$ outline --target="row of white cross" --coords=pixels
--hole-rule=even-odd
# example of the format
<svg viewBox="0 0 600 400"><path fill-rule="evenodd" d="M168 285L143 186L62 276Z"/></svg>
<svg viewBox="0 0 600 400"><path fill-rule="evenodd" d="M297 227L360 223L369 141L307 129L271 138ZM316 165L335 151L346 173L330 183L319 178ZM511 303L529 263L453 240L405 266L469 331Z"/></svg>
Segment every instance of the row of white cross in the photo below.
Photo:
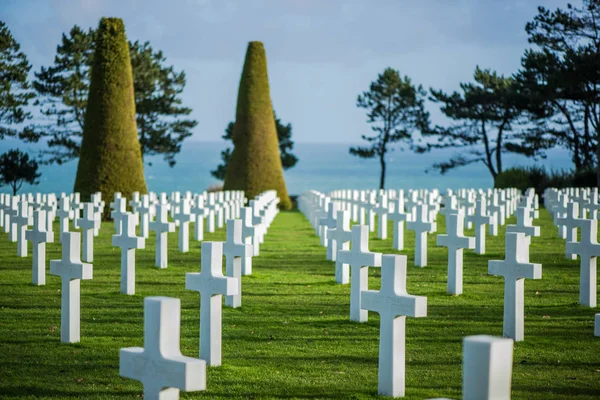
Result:
<svg viewBox="0 0 600 400"><path fill-rule="evenodd" d="M242 207L245 200L236 193L219 193L217 198L228 199L223 203L205 208L207 216L221 209L227 226L227 242L202 242L201 273L186 273L186 289L198 291L201 295L200 360L181 356L179 349L179 299L149 298L145 301L145 349L122 349L120 374L143 381L146 398L178 398L178 390L201 390L205 388L205 363L215 366L221 364L221 296L226 295L226 305L233 308L241 306L241 277L252 273L251 258L258 253L258 248L277 213L279 200L275 191L267 191L249 202L250 207ZM52 204L53 195L42 195L15 197L2 195L0 202L6 205L18 205L16 213L6 212L2 215L4 226L26 239L19 242L20 255L27 256L27 239L33 243L33 280L36 285L45 285L45 244L53 241L52 221L55 217L47 217L47 211L61 219L62 260L50 260L50 273L61 277L61 342L72 343L80 341L80 280L92 279L93 268L91 263L81 261L81 233L68 231L70 220L86 234L97 234L104 204L98 206L99 195L92 196L91 202L83 205L84 215L82 219L69 209L73 195L61 197L61 208L46 211L46 201ZM126 199L117 194L112 205L116 233L112 238L113 245L121 248L121 293L131 294L135 293L135 250L144 248L144 235L136 236L136 227L141 219L141 208L131 202L132 212L127 212L123 206ZM152 208L156 210L156 221L149 221L149 229L157 231L157 238L170 231L167 212L179 206L172 215L179 222L180 236L189 236L187 226L191 220L180 217L189 209L185 198L178 203L179 195L172 196L175 201L169 202L166 195L154 196L143 195L143 198L158 198ZM226 276L222 271L223 254L226 259ZM93 248L85 255L91 260ZM198 213L196 221L205 216ZM88 219L95 223L87 226ZM33 229L26 230L33 223ZM28 203L33 196L34 202ZM161 258L157 251L157 259Z"/></svg>
<svg viewBox="0 0 600 400"><path fill-rule="evenodd" d="M380 313L379 394L395 396L404 396L405 356L405 316L421 317L426 316L426 297L408 295L406 291L406 256L370 252L368 248L369 226L358 224L350 228L350 218L352 211L332 198L311 190L299 198L299 208L315 226L322 243L326 242L328 259L335 261L335 281L343 284L350 283L350 321L367 322L369 310ZM505 219L513 209L521 202L517 210L518 221L517 225L507 227L507 255L504 261L489 261L490 274L503 276L505 280L505 298L504 335L515 340L523 340L523 278L541 278L541 265L528 263L529 236L539 235L539 228L532 226L531 216L535 214L532 209L536 203L534 191L528 191L525 197L511 196L514 207L506 207ZM446 235L438 235L438 244L449 248L448 292L455 294L462 294L462 248L475 248L475 238L468 238L463 235L465 211L457 206L457 198L450 193L443 201L444 207L441 212L446 218ZM417 211L414 216L407 215L402 221L411 224L420 235L435 230L434 215L428 212L426 202L434 201L435 197L425 195L422 202L415 207ZM381 291L368 290L368 267L381 267ZM471 389L478 393L474 398L489 398L480 396L485 387L489 389L498 380L482 378L473 380ZM482 361L492 363L491 369L498 368L511 371L512 357L494 360L490 358ZM386 224L385 215L394 213L388 209L387 213L378 209L379 226ZM510 395L510 377L499 390ZM479 202L479 211L487 204L483 197ZM502 339L487 339L492 342L508 343ZM400 199L397 204L398 209L403 211L403 205ZM382 194L379 202L384 203L386 194ZM512 353L512 341L508 341Z"/></svg>

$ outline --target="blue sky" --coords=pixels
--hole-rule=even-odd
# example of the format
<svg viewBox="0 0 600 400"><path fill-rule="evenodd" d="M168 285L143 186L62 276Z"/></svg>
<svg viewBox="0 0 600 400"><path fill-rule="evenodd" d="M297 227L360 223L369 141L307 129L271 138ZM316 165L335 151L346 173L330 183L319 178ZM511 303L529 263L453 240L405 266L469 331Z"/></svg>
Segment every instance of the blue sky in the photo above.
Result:
<svg viewBox="0 0 600 400"><path fill-rule="evenodd" d="M356 107L356 98L388 65L426 88L457 90L460 82L471 80L476 65L510 75L518 69L521 55L528 46L524 25L534 17L538 4L552 9L566 7L566 1L550 0L173 0L169 1L117 0L0 0L0 18L5 21L29 58L35 71L52 63L62 33L68 31L76 24L85 28L96 27L101 16L119 17L124 19L129 40L150 41L154 48L163 50L168 62L187 74L187 85L183 95L184 103L193 109L193 117L199 121L192 140L205 141L219 140L227 123L234 119L238 85L247 43L256 39L265 43L272 99L276 113L283 121L292 123L294 141L307 143L322 142L352 143L360 141L360 135L370 132L364 110ZM445 122L435 105L428 104L435 123Z"/></svg>

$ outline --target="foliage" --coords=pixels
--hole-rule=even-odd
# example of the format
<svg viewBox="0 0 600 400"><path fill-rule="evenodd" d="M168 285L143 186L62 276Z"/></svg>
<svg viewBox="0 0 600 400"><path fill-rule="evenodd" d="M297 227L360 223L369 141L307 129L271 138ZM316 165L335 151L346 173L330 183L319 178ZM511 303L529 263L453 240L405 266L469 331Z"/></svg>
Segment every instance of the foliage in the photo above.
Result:
<svg viewBox="0 0 600 400"><path fill-rule="evenodd" d="M350 147L350 154L363 158L378 158L381 166L380 181L379 186L382 190L385 186L386 162L385 156L393 143L411 143L413 134L417 130L426 131L430 115L424 109L425 92L420 85L415 87L407 76L401 77L398 71L391 68L386 68L383 73L378 75L378 79L370 84L370 88L357 97L357 106L367 110L367 122L372 124L371 129L375 134L371 136L362 135L362 139L368 142L367 146Z"/></svg>
<svg viewBox="0 0 600 400"><path fill-rule="evenodd" d="M232 132L232 139L234 146L225 175L224 190L244 190L247 198L252 198L266 190L276 190L280 199L280 209L290 209L291 205L284 179L281 158L279 152L273 109L270 97L265 50L261 42L249 42L239 87L235 122Z"/></svg>
<svg viewBox="0 0 600 400"><path fill-rule="evenodd" d="M74 191L81 193L82 199L89 199L91 194L100 191L105 199L112 199L114 192L120 192L126 197L130 197L132 192L137 191L144 194L147 190L144 177L142 160L135 119L135 104L129 52L122 20L117 18L102 18L97 31L95 51L91 73L91 82L83 128L83 135ZM105 217L109 216L107 207L105 213Z"/></svg>
<svg viewBox="0 0 600 400"><path fill-rule="evenodd" d="M0 155L0 185L4 186L9 185L12 189L14 195L16 195L24 183L35 185L39 184L39 178L41 175L38 171L38 164L34 159L30 159L28 154L16 149L12 149L7 152Z"/></svg>
<svg viewBox="0 0 600 400"><path fill-rule="evenodd" d="M538 129L529 132L529 140L540 141L552 141L570 151L575 169L596 168L598 161L600 122L600 60L600 2L596 0L583 0L583 7L576 7L569 4L565 10L559 9L552 11L540 6L533 21L529 22L526 27L530 42L538 47L528 50L522 59L522 67L517 76L530 98L533 114L537 121Z"/></svg>
<svg viewBox="0 0 600 400"><path fill-rule="evenodd" d="M43 152L45 162L61 164L79 157L88 94L90 86L90 68L93 58L96 31L92 29L86 31L75 25L67 35L63 34L53 66L43 67L35 75L34 86L40 97L38 103L41 107L41 113L49 119L48 124L35 127L36 139L44 138L48 140L48 149ZM161 51L154 51L148 42L142 43L137 41L129 44L129 49L134 80L136 111L136 119L142 156L147 156L161 154L171 167L175 164L175 156L179 153L183 140L192 135L191 130L198 124L195 120L184 118L191 113L191 108L183 107L180 96L185 86L186 80L184 72L176 72L172 66L166 66L166 59Z"/></svg>
<svg viewBox="0 0 600 400"><path fill-rule="evenodd" d="M474 73L474 83L460 83L462 93L457 92L447 94L440 90L431 89L431 100L441 104L441 110L447 117L457 122L448 127L437 126L428 133L438 139L420 147L420 151L445 148L456 148L461 150L448 160L434 164L434 168L443 174L452 169L475 163L483 163L494 178L503 171L502 155L509 152L523 154L530 157L544 157L545 144L522 140L524 135L523 130L518 128L526 114L527 97L522 95L517 82L512 78L508 78L488 69L483 70L477 67Z"/></svg>
<svg viewBox="0 0 600 400"><path fill-rule="evenodd" d="M18 132L20 131L12 126L13 125L22 123L31 117L30 113L26 111L25 107L29 104L29 101L35 97L35 93L30 90L30 86L28 82L27 77L31 67L25 54L21 52L19 43L17 42L4 22L0 20L0 140L8 136L13 137L18 136L26 139L27 131Z"/></svg>
<svg viewBox="0 0 600 400"><path fill-rule="evenodd" d="M291 140L292 132L292 128L290 123L283 125L280 120L274 113L275 122L279 146L279 150L282 166L284 170L290 169L296 165L298 158L291 152L295 143ZM222 163L218 165L216 169L211 171L211 175L217 179L224 180L227 166L231 158L231 148L228 147L221 152ZM221 137L226 140L232 140L234 122L230 122L225 130L225 134Z"/></svg>

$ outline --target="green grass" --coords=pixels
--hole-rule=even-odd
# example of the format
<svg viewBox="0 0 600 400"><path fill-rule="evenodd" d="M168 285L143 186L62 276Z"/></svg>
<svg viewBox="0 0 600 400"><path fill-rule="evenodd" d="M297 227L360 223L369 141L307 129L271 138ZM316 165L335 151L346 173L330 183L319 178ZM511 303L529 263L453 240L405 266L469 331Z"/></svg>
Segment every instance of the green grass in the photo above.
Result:
<svg viewBox="0 0 600 400"><path fill-rule="evenodd" d="M377 397L377 375L379 324L378 315L370 312L368 323L349 322L349 286L334 284L334 263L325 260L325 251L307 221L299 212L283 212L276 218L254 263L254 274L243 278L243 308L223 310L223 366L208 369L206 392L182 393L181 398L241 399L286 398L324 398L357 399ZM0 232L0 399L49 398L121 399L142 397L141 383L118 377L119 348L143 345L143 297L159 295L178 297L182 302L181 348L184 355L198 357L199 314L199 293L185 290L185 272L199 272L200 245L192 241L189 254L177 252L177 233L169 234L169 268L163 271L154 267L154 235L146 243L147 249L137 251L136 296L119 294L120 250L110 246L113 224L104 222L95 246L94 280L81 282L81 344L60 344L60 278L48 275L46 286L36 287L31 284L31 258L16 258L16 245ZM558 238L547 211L541 210L542 237L533 239L530 260L543 264L543 279L525 282L525 341L514 345L513 399L600 399L600 338L593 337L593 317L596 310L578 306L578 262L564 259L564 241ZM487 275L487 260L504 258L504 227L498 237L488 237L486 256L465 252L464 295L446 295L446 248L435 248L435 235L429 235L429 267L413 267L414 233L406 231L408 274L408 293L428 297L428 317L419 319L407 318L406 399L441 397L461 398L462 337L483 334L502 335L503 278ZM391 239L381 242L372 235L371 250L391 253ZM370 268L370 288L379 288L379 269ZM48 259L60 258L60 245L48 245ZM207 240L224 240L224 230L205 235ZM443 219L438 219L438 232L444 232Z"/></svg>

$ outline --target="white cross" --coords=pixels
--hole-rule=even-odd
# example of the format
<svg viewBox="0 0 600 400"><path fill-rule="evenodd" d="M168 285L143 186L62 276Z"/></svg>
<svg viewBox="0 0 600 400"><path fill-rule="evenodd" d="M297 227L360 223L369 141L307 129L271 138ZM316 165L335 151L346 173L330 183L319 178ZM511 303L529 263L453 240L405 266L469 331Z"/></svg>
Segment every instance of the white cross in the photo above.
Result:
<svg viewBox="0 0 600 400"><path fill-rule="evenodd" d="M177 211L174 215L174 220L179 223L179 236L178 234L179 251L185 253L189 251L189 224L192 220L192 216L190 212L190 207L189 200L184 199L179 203L180 205Z"/></svg>
<svg viewBox="0 0 600 400"><path fill-rule="evenodd" d="M62 232L62 260L50 260L50 274L60 276L62 281L61 292L61 342L66 343L75 343L80 341L80 283L82 279L85 280L92 279L93 272L92 268L92 264L80 262L80 233L76 232Z"/></svg>
<svg viewBox="0 0 600 400"><path fill-rule="evenodd" d="M463 400L511 400L512 367L513 359L513 340L505 338L500 338L484 335L464 337L463 356ZM431 399L432 400L450 400L445 398Z"/></svg>
<svg viewBox="0 0 600 400"><path fill-rule="evenodd" d="M179 400L179 390L188 391L200 391L206 389L206 362L201 360L181 355L180 347L180 325L181 320L180 299L165 297L145 297L144 302L144 348L133 347L120 349L119 376L139 381L143 384L144 400Z"/></svg>
<svg viewBox="0 0 600 400"><path fill-rule="evenodd" d="M379 367L378 372L378 394L396 397L405 395L405 350L406 316L415 317L427 317L427 297L410 295L406 292L406 255L383 255L381 266L381 291L368 290L362 291L362 309L376 312L380 314Z"/></svg>
<svg viewBox="0 0 600 400"><path fill-rule="evenodd" d="M244 207L240 209L240 213L242 224L242 241L247 245L253 245L253 241L255 234L255 229L252 223L252 209L248 207ZM252 275L252 256L242 258L242 275Z"/></svg>
<svg viewBox="0 0 600 400"><path fill-rule="evenodd" d="M536 237L540 236L540 226L533 226L532 223L531 210L527 207L518 207L516 211L517 222L516 225L506 225L506 232L521 232L525 234L527 240L531 243L531 237L534 236Z"/></svg>
<svg viewBox="0 0 600 400"><path fill-rule="evenodd" d="M222 271L223 242L203 242L201 248L201 273L186 273L186 289L200 292L200 359L206 360L209 366L221 366L222 338L222 296L236 295L239 285L236 278L224 277Z"/></svg>
<svg viewBox="0 0 600 400"><path fill-rule="evenodd" d="M330 229L335 229L336 223L337 213L339 210L337 203L330 202L328 206L327 213L326 217L320 218L319 221L319 229L321 241L321 245L326 247L326 260L334 260L333 256L334 248L330 246L328 235Z"/></svg>
<svg viewBox="0 0 600 400"><path fill-rule="evenodd" d="M17 249L17 255L20 257L27 257L27 248L26 231L29 225L33 223L32 217L29 213L29 205L26 200L22 200L19 204L19 211L17 215L13 217L13 221L16 225L17 241L18 242Z"/></svg>
<svg viewBox="0 0 600 400"><path fill-rule="evenodd" d="M393 222L393 236L392 245L394 249L399 250L404 250L404 223L410 221L410 214L405 212L404 203L404 198L402 197L397 200L394 212L388 214L388 219Z"/></svg>
<svg viewBox="0 0 600 400"><path fill-rule="evenodd" d="M435 222L428 222L428 211L426 205L421 204L417 206L417 213L413 221L407 222L407 229L415 231L415 266L423 267L427 265L427 232L436 232L437 226Z"/></svg>
<svg viewBox="0 0 600 400"><path fill-rule="evenodd" d="M475 238L464 236L464 214L460 213L446 214L446 235L437 235L437 245L447 247L448 249L448 272L447 293L457 295L462 294L463 290L463 249L473 249L475 245Z"/></svg>
<svg viewBox="0 0 600 400"><path fill-rule="evenodd" d="M77 225L82 231L82 260L88 262L93 262L94 238L94 233L100 228L100 221L97 214L94 210L94 205L91 203L83 203L83 218L78 219Z"/></svg>
<svg viewBox="0 0 600 400"><path fill-rule="evenodd" d="M55 241L53 232L48 232L46 228L46 212L42 210L34 211L34 222L32 230L26 230L26 240L32 241L32 283L35 285L45 285L46 267L46 243Z"/></svg>
<svg viewBox="0 0 600 400"><path fill-rule="evenodd" d="M12 205L14 201L14 197L6 193L5 198L5 204L4 209L3 222L4 232L10 234L11 227Z"/></svg>
<svg viewBox="0 0 600 400"><path fill-rule="evenodd" d="M132 193L132 198L129 202L130 208L131 206L132 213L137 214L140 206L141 206L140 195L140 193L136 191Z"/></svg>
<svg viewBox="0 0 600 400"><path fill-rule="evenodd" d="M112 245L121 248L121 274L120 289L121 293L131 295L135 294L135 249L145 249L145 238L136 236L136 215L128 213L122 218L122 227L121 234L112 236Z"/></svg>
<svg viewBox="0 0 600 400"><path fill-rule="evenodd" d="M122 228L122 220L127 213L126 208L126 199L121 197L115 199L114 203L112 203L112 207L114 207L113 211L111 211L111 216L114 220L115 234L120 236Z"/></svg>
<svg viewBox="0 0 600 400"><path fill-rule="evenodd" d="M168 239L168 232L175 232L175 224L168 221L168 212L169 204L156 204L156 220L149 223L149 229L156 232L156 242L155 265L162 269L167 268L168 262L168 245L167 247Z"/></svg>
<svg viewBox="0 0 600 400"><path fill-rule="evenodd" d="M68 197L60 197L59 209L56 214L59 218L60 226L60 232L69 232L69 221L73 216L73 212L70 208L69 201ZM60 239L62 242L62 235L60 235Z"/></svg>
<svg viewBox="0 0 600 400"><path fill-rule="evenodd" d="M567 231L567 242L576 242L577 238L577 232L579 212L579 204L575 202L568 203L566 216L557 218L560 225L564 226ZM567 252L567 257L576 260L578 255Z"/></svg>
<svg viewBox="0 0 600 400"><path fill-rule="evenodd" d="M350 216L347 210L338 211L336 222L336 227L333 229L328 229L327 238L328 236L328 248L331 248L332 261L337 261L337 252L341 250L347 250L349 247L349 241L351 240L350 221ZM336 280L339 284L344 282L337 280L341 275L341 271L339 271L341 264L336 262Z"/></svg>
<svg viewBox="0 0 600 400"><path fill-rule="evenodd" d="M341 283L348 283L348 265L350 266L352 282L351 281L350 312L350 321L366 322L368 319L368 313L361 305L361 292L368 289L368 268L381 266L382 255L379 253L370 252L368 248L369 232L367 225L354 225L351 232L352 240L351 250L341 250L339 253L339 261L346 266L344 277Z"/></svg>
<svg viewBox="0 0 600 400"><path fill-rule="evenodd" d="M45 211L46 218L45 227L48 232L53 232L53 226L52 226L54 219L56 211L56 197L52 194L48 194L47 198L45 203L44 201L39 209Z"/></svg>
<svg viewBox="0 0 600 400"><path fill-rule="evenodd" d="M149 235L149 224L151 213L152 207L150 203L149 195L145 194L141 196L141 201L137 209L139 213L140 219L140 236L147 239Z"/></svg>
<svg viewBox="0 0 600 400"><path fill-rule="evenodd" d="M196 241L203 241L204 222L204 218L208 216L208 211L204 204L204 197L201 195L199 195L196 200L194 207L191 210L191 212L194 217L195 222L194 229L194 233L195 231L194 237Z"/></svg>
<svg viewBox="0 0 600 400"><path fill-rule="evenodd" d="M236 295L229 295L225 297L225 305L234 308L241 307L242 281L242 260L253 256L252 245L245 244L242 238L242 220L238 219L231 219L227 221L227 239L223 246L223 250L226 260L226 276L238 279L238 290Z"/></svg>
<svg viewBox="0 0 600 400"><path fill-rule="evenodd" d="M387 239L387 222L389 210L387 197L384 193L383 195L379 196L379 202L373 210L377 214L378 220L378 237L383 240Z"/></svg>
<svg viewBox="0 0 600 400"><path fill-rule="evenodd" d="M474 224L475 232L475 253L480 254L485 254L486 234L486 225L491 223L491 216L487 212L487 203L485 198L481 198L476 202L475 213L472 215L467 215L465 219L467 222L471 222Z"/></svg>
<svg viewBox="0 0 600 400"><path fill-rule="evenodd" d="M511 338L516 341L522 341L524 338L524 278L537 279L542 279L542 265L529 263L529 245L523 233L506 233L505 240L505 260L501 261L493 260L488 261L488 271L489 275L503 276L505 280L504 303L503 330L503 336Z"/></svg>
<svg viewBox="0 0 600 400"><path fill-rule="evenodd" d="M72 193L70 197L69 207L72 212L73 225L76 229L77 227L77 220L79 219L82 206L80 202L80 193Z"/></svg>
<svg viewBox="0 0 600 400"><path fill-rule="evenodd" d="M580 256L580 284L579 301L581 305L589 307L596 307L597 301L597 257L600 256L600 245L597 241L597 230L598 220L576 219L575 222L581 230L581 242L568 241L566 244L566 252Z"/></svg>

